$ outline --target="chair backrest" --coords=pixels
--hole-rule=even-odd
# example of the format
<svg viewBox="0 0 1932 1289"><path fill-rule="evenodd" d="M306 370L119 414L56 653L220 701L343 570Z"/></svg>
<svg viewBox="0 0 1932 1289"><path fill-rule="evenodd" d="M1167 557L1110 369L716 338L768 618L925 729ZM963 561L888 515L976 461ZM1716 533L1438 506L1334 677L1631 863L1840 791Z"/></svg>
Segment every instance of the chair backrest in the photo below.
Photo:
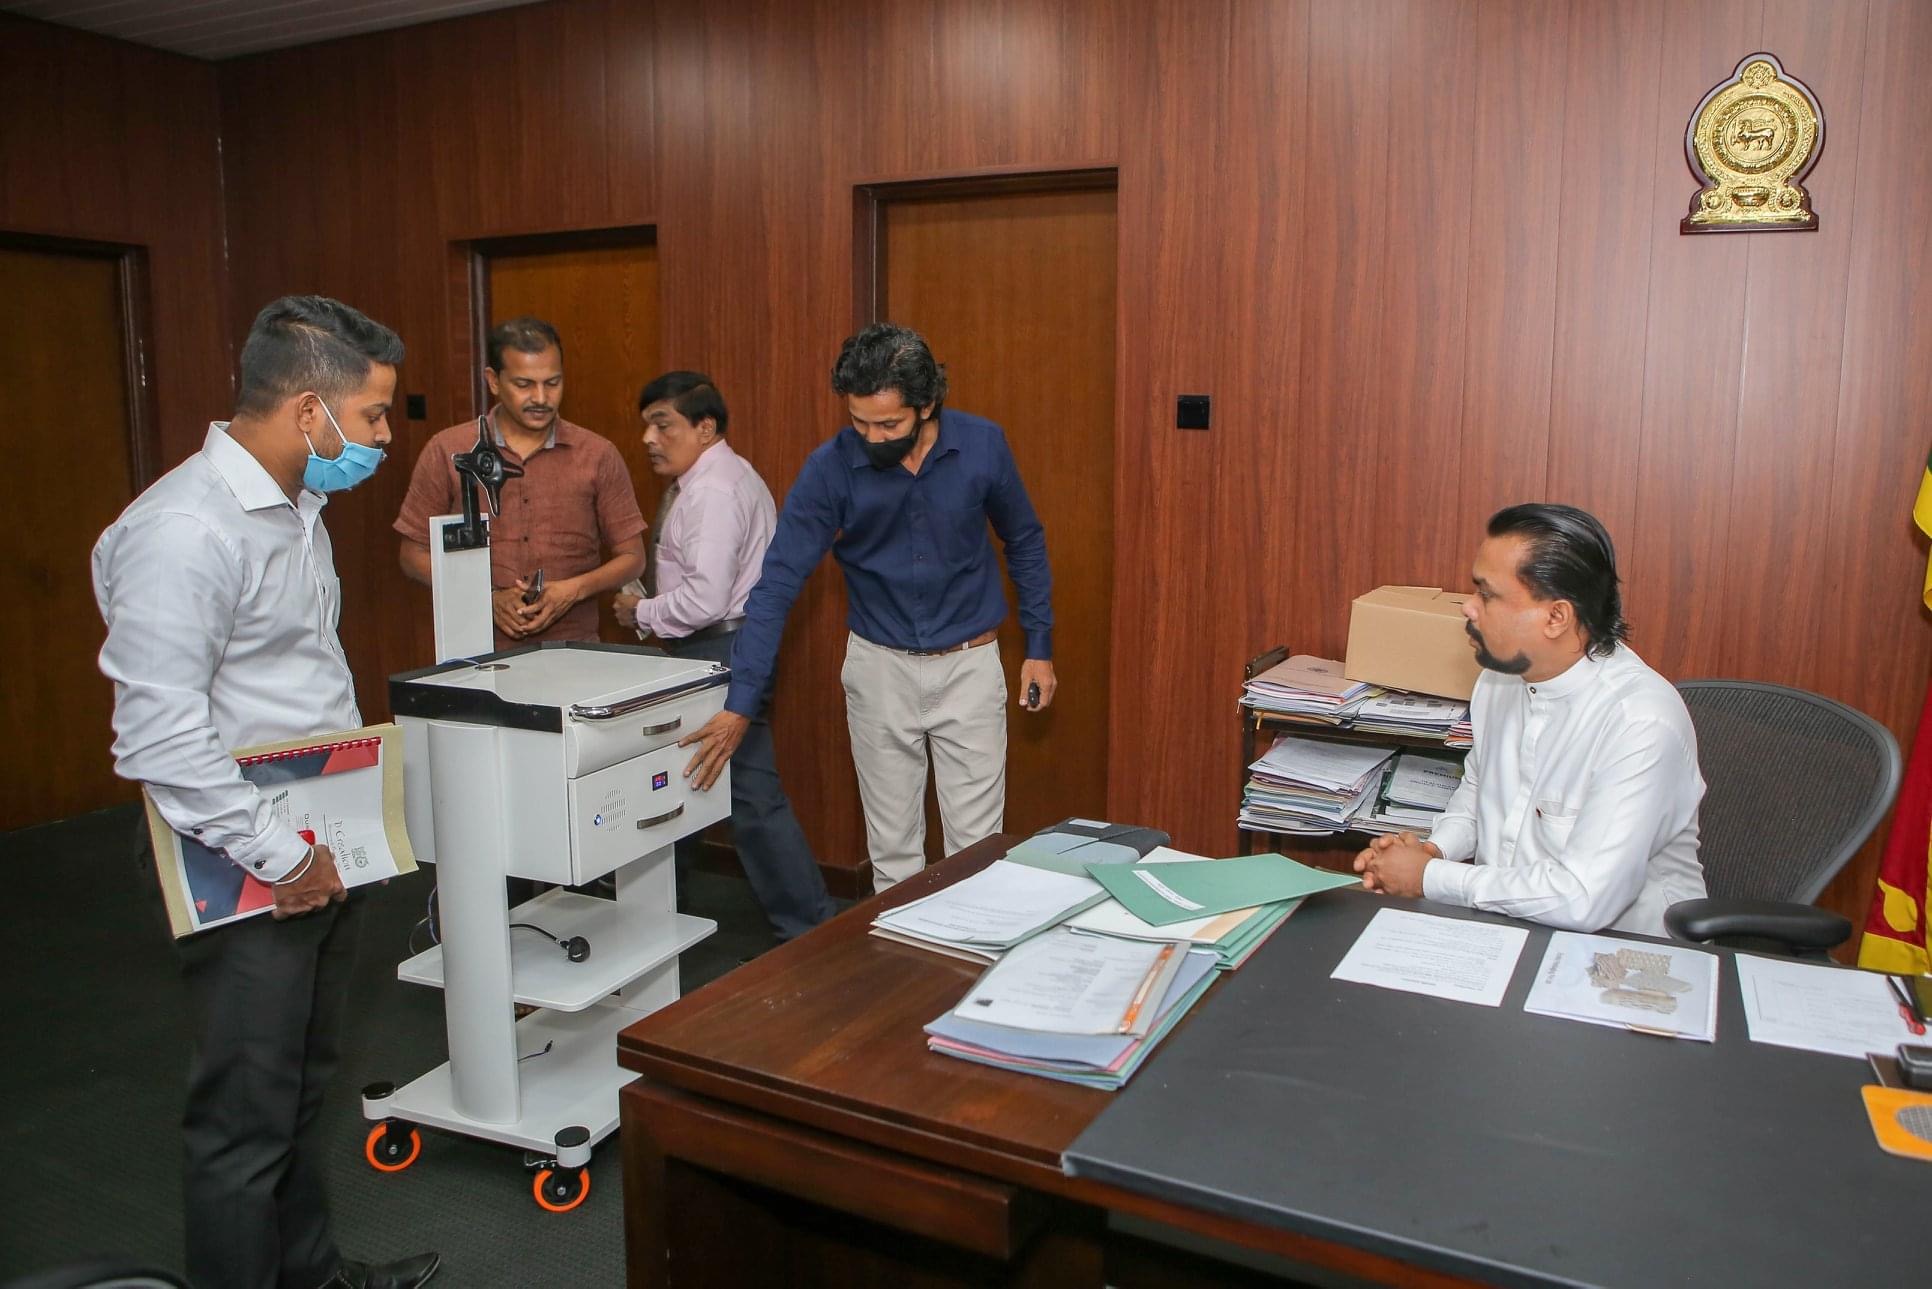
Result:
<svg viewBox="0 0 1932 1289"><path fill-rule="evenodd" d="M1700 809L1700 855L1710 896L1811 903L1870 836L1892 804L1900 782L1901 764L1897 742L1883 725L1849 706L1807 691L1768 683L1727 680L1690 680L1677 683L1696 729L1700 765L1708 788Z"/></svg>

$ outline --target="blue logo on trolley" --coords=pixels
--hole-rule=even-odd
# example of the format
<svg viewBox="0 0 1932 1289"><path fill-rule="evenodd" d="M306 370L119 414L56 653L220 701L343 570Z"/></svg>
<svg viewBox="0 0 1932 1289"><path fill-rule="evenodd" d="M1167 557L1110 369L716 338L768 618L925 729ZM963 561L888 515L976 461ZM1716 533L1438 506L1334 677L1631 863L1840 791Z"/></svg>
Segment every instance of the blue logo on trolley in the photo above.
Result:
<svg viewBox="0 0 1932 1289"><path fill-rule="evenodd" d="M660 790L668 786L669 777L668 771L661 771L654 774L652 780L652 790Z"/></svg>

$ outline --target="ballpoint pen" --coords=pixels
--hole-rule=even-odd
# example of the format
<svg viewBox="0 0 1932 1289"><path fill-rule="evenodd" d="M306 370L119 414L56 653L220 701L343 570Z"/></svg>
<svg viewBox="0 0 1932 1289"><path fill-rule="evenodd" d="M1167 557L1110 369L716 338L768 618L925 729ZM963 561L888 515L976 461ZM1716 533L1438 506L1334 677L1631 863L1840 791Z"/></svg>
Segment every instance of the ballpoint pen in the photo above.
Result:
<svg viewBox="0 0 1932 1289"><path fill-rule="evenodd" d="M1914 1036L1923 1036L1927 1033L1925 1021L1918 1015L1915 1003L1895 976L1887 974L1886 978L1888 985L1898 1002L1898 1007L1901 1018Z"/></svg>

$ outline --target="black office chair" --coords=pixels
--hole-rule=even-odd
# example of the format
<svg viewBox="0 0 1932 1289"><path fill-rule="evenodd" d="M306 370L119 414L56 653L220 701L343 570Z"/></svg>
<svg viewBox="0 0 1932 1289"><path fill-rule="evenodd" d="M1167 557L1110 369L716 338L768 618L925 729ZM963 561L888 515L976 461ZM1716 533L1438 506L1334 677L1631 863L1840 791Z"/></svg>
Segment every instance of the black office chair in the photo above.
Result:
<svg viewBox="0 0 1932 1289"><path fill-rule="evenodd" d="M1700 809L1700 854L1710 898L1679 902L1665 911L1665 926L1674 939L1819 957L1848 939L1853 925L1841 915L1813 907L1813 902L1870 836L1892 805L1902 775L1899 749L1890 731L1862 712L1814 693L1769 683L1725 680L1690 680L1677 685L1693 719L1707 791Z"/></svg>

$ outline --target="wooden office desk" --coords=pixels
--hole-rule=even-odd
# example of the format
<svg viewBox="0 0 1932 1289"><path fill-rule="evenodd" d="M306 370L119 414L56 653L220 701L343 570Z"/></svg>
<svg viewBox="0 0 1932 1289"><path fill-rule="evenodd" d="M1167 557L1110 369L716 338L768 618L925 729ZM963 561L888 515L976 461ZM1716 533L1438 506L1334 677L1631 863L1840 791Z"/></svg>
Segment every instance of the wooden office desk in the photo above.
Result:
<svg viewBox="0 0 1932 1289"><path fill-rule="evenodd" d="M996 838L974 847L635 1024L620 1035L619 1062L643 1075L621 1093L629 1283L633 1286L953 1285L1136 1286L1245 1282L1248 1274L1175 1248L1108 1230L1108 1209L1192 1234L1389 1283L1440 1285L1467 1283L1359 1249L1252 1224L1062 1175L1060 1155L1107 1105L1112 1094L979 1066L926 1051L922 1026L958 1002L980 971L976 966L869 936L868 923L880 907L905 902L977 871L1004 852L1010 839ZM1159 1051L1136 1077L1159 1078Z"/></svg>

